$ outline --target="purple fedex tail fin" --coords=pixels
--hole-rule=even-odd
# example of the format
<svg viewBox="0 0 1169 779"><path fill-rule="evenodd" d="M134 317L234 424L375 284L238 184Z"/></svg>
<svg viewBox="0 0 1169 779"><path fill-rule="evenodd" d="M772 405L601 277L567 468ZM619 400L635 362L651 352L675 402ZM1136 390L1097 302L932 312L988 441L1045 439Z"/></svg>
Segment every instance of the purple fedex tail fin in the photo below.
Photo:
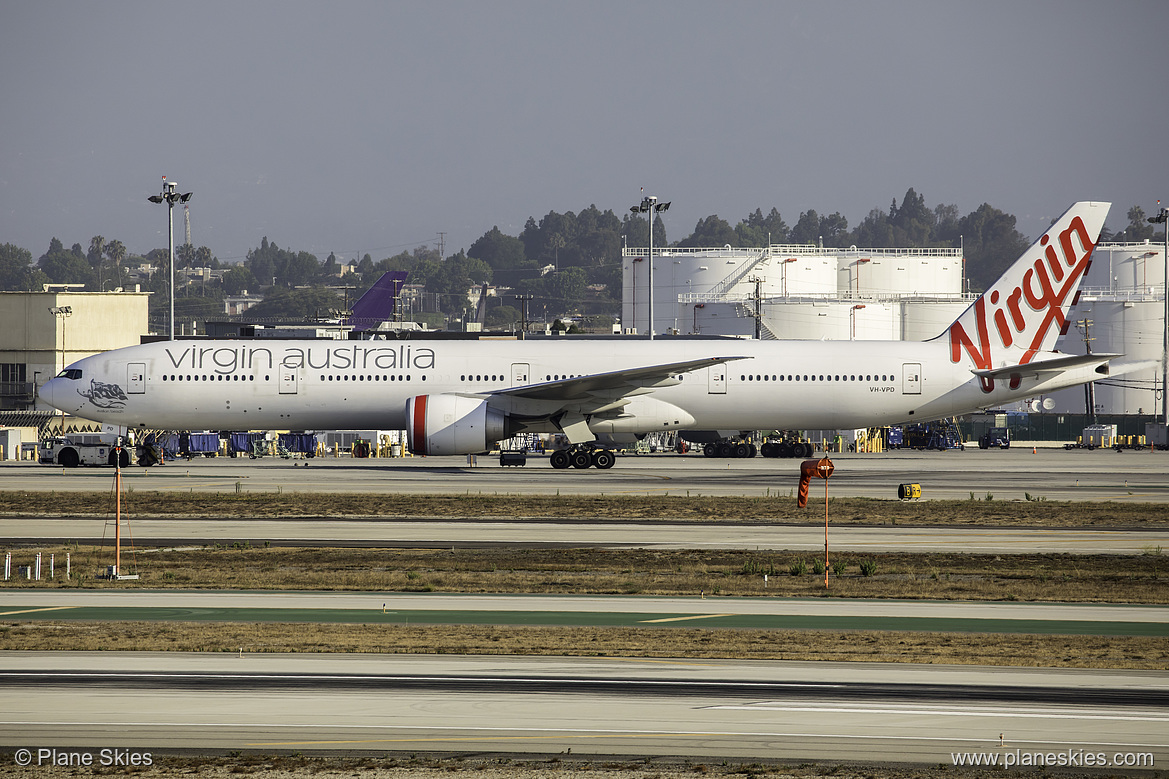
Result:
<svg viewBox="0 0 1169 779"><path fill-rule="evenodd" d="M383 322L388 320L394 315L398 298L408 275L408 271L389 271L382 275L366 293L354 303L347 323L360 330L373 329Z"/></svg>
<svg viewBox="0 0 1169 779"><path fill-rule="evenodd" d="M970 361L975 370L987 370L1007 364L1027 364L1039 353L1052 351L1061 332L1067 325L1067 312L1076 301L1078 288L1088 269L1091 255L1111 204L1102 202L1078 202L1066 211L1022 256L939 337L949 339L952 362Z"/></svg>

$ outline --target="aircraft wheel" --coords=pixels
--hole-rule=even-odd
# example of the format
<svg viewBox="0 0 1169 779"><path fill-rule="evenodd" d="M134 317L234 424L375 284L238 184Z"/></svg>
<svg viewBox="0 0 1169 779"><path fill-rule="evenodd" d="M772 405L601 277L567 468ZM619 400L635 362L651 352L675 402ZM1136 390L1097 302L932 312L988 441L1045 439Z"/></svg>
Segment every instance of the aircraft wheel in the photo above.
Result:
<svg viewBox="0 0 1169 779"><path fill-rule="evenodd" d="M751 457L751 449L749 445L745 443L741 443L734 447L734 457L744 459Z"/></svg>
<svg viewBox="0 0 1169 779"><path fill-rule="evenodd" d="M703 450L703 454L705 457L712 458L717 456L719 447L718 444L712 442L704 445Z"/></svg>
<svg viewBox="0 0 1169 779"><path fill-rule="evenodd" d="M584 450L573 453L570 457L572 467L579 469L588 469L592 464L592 457L590 453Z"/></svg>
<svg viewBox="0 0 1169 779"><path fill-rule="evenodd" d="M604 470L614 467L616 457L613 452L606 450L597 450L593 452L591 459L593 467Z"/></svg>
<svg viewBox="0 0 1169 779"><path fill-rule="evenodd" d="M793 456L791 445L785 441L776 445L775 446L776 457L783 458L788 458Z"/></svg>
<svg viewBox="0 0 1169 779"><path fill-rule="evenodd" d="M748 444L749 449L749 453L747 455L748 458L754 458L759 454L759 450L757 446L753 443Z"/></svg>
<svg viewBox="0 0 1169 779"><path fill-rule="evenodd" d="M764 458L772 458L776 456L774 451L775 445L771 443L764 443L761 447L760 452Z"/></svg>
<svg viewBox="0 0 1169 779"><path fill-rule="evenodd" d="M78 467L80 459L76 450L71 448L62 450L58 456L58 463L62 466L68 468Z"/></svg>
<svg viewBox="0 0 1169 779"><path fill-rule="evenodd" d="M553 451L550 457L551 466L555 469L565 469L569 467L571 463L571 459L569 453L564 450Z"/></svg>
<svg viewBox="0 0 1169 779"><path fill-rule="evenodd" d="M735 456L735 446L733 443L724 441L718 445L718 456L725 458L730 458Z"/></svg>

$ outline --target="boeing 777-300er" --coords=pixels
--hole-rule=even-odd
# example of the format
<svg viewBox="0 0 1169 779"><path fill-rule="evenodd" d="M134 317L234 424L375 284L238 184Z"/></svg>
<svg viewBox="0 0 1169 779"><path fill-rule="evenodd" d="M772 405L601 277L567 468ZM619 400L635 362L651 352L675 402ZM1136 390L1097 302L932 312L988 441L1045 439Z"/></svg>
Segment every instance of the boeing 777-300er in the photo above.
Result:
<svg viewBox="0 0 1169 779"><path fill-rule="evenodd" d="M927 342L883 341L746 341L738 339L558 339L534 341L165 341L118 349L76 361L43 386L40 395L48 404L69 414L125 429L293 430L406 429L410 451L426 456L483 453L497 442L525 432L562 433L570 444L552 459L554 467L612 467L615 455L605 446L656 431L726 431L860 428L941 419L1107 377L1111 354L1070 355L1054 352L1110 205L1102 202L1077 202L941 335Z"/></svg>

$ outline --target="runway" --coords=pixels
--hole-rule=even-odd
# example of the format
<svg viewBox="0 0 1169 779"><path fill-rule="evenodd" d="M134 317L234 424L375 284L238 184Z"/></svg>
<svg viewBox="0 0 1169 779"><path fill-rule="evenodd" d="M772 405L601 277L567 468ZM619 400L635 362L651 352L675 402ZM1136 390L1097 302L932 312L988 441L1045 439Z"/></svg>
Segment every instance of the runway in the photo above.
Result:
<svg viewBox="0 0 1169 779"><path fill-rule="evenodd" d="M1022 750L1109 756L1147 755L1162 766L1169 757L1169 682L1164 673L862 664L695 661L671 659L365 656L12 653L0 652L0 741L8 749L66 747L261 752L469 752L597 755L677 755L702 760L730 759L951 764L953 752L1007 754ZM117 592L29 589L0 592L0 616L9 620L104 619L315 620L373 623L564 624L1027 632L1058 632L1082 635L1169 635L1169 607L1074 604L835 601L829 599L574 597L373 593ZM522 469L503 469L483 457L471 468L463 457L392 460L197 460L125 473L133 490L244 492L366 492L506 494L785 495L795 489L796 460L716 460L659 455L622 458L612 471L554 471L541 459ZM217 520L197 519L132 520L134 542L142 547L211 543L449 547L497 545L822 550L823 528L790 525L521 521ZM892 499L900 482L921 482L926 498L1024 499L1169 502L1166 454L1011 450L837 456L831 494ZM1140 554L1169 544L1169 530L840 527L830 529L833 548L848 551L973 551L997 554L1048 552ZM110 469L63 469L16 463L0 466L0 490L109 490ZM99 538L104 519L0 519L0 539L54 542Z"/></svg>
<svg viewBox="0 0 1169 779"><path fill-rule="evenodd" d="M132 591L31 590L0 591L0 617L18 617L23 620L133 620L335 622L374 624L439 624L603 625L607 626L961 631L1169 636L1169 606L1102 604L872 600L839 600L820 598L769 598L402 593Z"/></svg>
<svg viewBox="0 0 1169 779"><path fill-rule="evenodd" d="M673 755L705 760L721 758L952 764L952 753L1027 751L1105 754L1109 760L1137 754L1159 766L1169 757L1169 684L1162 673L1042 670L872 664L489 657L219 655L102 653L0 653L0 738L5 748L112 747L134 750L241 750L262 752L496 752L589 755Z"/></svg>
<svg viewBox="0 0 1169 779"><path fill-rule="evenodd" d="M415 494L460 493L498 495L719 495L769 496L793 494L798 484L798 459L711 459L696 455L623 455L612 470L552 470L546 457L533 456L524 468L502 468L492 457L420 457L389 459L316 458L309 460L206 458L180 460L148 469L132 467L123 472L126 486L135 490L214 492L384 492ZM878 454L834 454L830 491L833 496L896 499L899 483L921 483L924 499L983 499L988 492L997 500L1023 500L1028 494L1037 499L1136 502L1169 502L1169 452L1040 449L1020 448L934 452L900 451ZM69 491L108 491L112 478L111 468L63 468L26 463L0 463L0 490Z"/></svg>

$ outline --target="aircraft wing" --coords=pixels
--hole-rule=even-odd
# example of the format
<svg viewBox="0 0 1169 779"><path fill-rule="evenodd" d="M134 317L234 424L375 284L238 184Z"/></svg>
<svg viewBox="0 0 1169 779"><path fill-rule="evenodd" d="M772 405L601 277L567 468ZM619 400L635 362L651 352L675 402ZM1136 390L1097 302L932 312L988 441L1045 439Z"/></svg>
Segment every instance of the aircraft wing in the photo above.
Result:
<svg viewBox="0 0 1169 779"><path fill-rule="evenodd" d="M647 394L658 388L673 386L680 382L679 375L747 357L729 356L704 358L580 376L475 394L472 396L488 399L493 407L507 412L517 419L549 420L575 444L596 440L588 420L602 416L619 416L635 396Z"/></svg>
<svg viewBox="0 0 1169 779"><path fill-rule="evenodd" d="M1095 364L1122 356L1121 354L1100 353L1083 355L1065 355L1050 359L984 370L971 370L973 374L981 378L990 379L1008 379L1014 377L1041 377L1047 374L1053 374L1062 373L1071 369Z"/></svg>
<svg viewBox="0 0 1169 779"><path fill-rule="evenodd" d="M747 358L739 356L709 357L698 359L588 375L492 391L484 395L495 398L513 398L519 400L562 402L568 404L577 404L594 399L610 400L653 388L671 386L678 383L677 375L692 372L714 365Z"/></svg>

